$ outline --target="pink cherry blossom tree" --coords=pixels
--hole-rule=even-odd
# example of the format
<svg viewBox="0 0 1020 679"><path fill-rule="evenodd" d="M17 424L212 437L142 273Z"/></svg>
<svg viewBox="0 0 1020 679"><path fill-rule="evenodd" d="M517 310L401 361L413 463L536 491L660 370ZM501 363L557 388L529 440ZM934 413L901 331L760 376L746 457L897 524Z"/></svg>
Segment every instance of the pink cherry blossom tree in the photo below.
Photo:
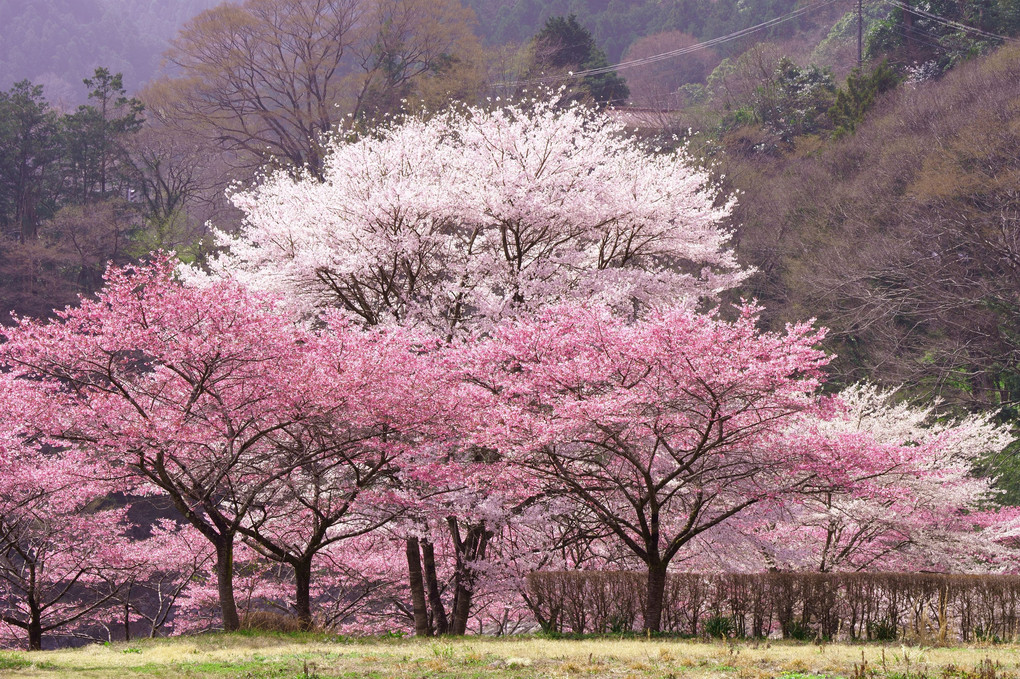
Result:
<svg viewBox="0 0 1020 679"><path fill-rule="evenodd" d="M562 107L555 101L533 101L490 109L468 108L431 117L409 117L357 140L338 137L327 153L322 180L279 172L233 200L246 213L245 227L237 237L220 237L227 251L212 264L213 274L294 299L311 312L334 306L362 324L423 327L445 341L566 299L597 299L630 316L665 303L695 305L739 283L745 275L727 244L729 233L720 226L733 201L720 200L707 172L695 168L683 152L661 153L634 140L609 116L574 105ZM425 491L427 498L443 498L434 510L408 527L407 544L410 583L419 632L427 631L426 606L439 629L464 630L474 571L497 532L493 498L486 498L484 513L471 491L455 481L445 492ZM455 555L453 619L448 626L440 593L433 542L444 525ZM458 466L473 458L469 450L441 456Z"/></svg>
<svg viewBox="0 0 1020 679"><path fill-rule="evenodd" d="M482 443L502 450L545 482L561 486L647 567L648 580L643 623L650 632L660 630L664 584L669 564L691 540L759 503L771 502L801 489L817 472L812 442L788 435L788 422L816 406L814 394L827 358L814 346L823 336L806 325L790 326L785 334L760 333L756 328L757 308L744 306L734 322L681 309L666 310L631 324L601 309L575 305L556 307L535 320L503 324L488 341L469 347L464 358L468 378L478 385L479 399L490 393L495 400L479 429Z"/></svg>
<svg viewBox="0 0 1020 679"><path fill-rule="evenodd" d="M992 479L976 474L976 465L989 455L1000 452L1015 439L1006 426L993 424L990 415L971 415L959 420L936 418L935 407L919 407L898 399L896 393L863 383L841 390L826 418L803 426L816 428L821 437L854 441L867 447L867 455L842 455L832 463L842 471L840 479L823 478L795 503L789 503L764 537L768 543L785 545L782 561L787 567L828 570L950 570L954 572L984 570L1002 558L993 531L983 530L986 507L993 501Z"/></svg>
<svg viewBox="0 0 1020 679"><path fill-rule="evenodd" d="M124 509L99 509L96 502L118 486L108 482L112 471L78 450L58 451L44 448L45 439L32 439L22 427L23 417L34 406L46 406L4 375L1 400L4 404L6 430L0 438L0 640L17 643L23 633L29 650L41 650L44 633L68 632L68 628L97 621L121 587L126 524Z"/></svg>
<svg viewBox="0 0 1020 679"><path fill-rule="evenodd" d="M174 263L163 257L150 266L109 271L105 288L96 299L63 311L54 323L24 321L8 332L2 359L18 375L38 380L54 407L69 414L65 421L51 423L50 437L89 448L134 472L142 486L166 494L183 517L214 546L223 623L228 630L239 626L232 590L234 541L266 485L290 472L278 466L272 436L303 419L314 400L305 389L313 382L304 378L314 363L307 355L314 341L266 298L249 293L235 283L221 282L202 288L186 287L173 278Z"/></svg>
<svg viewBox="0 0 1020 679"><path fill-rule="evenodd" d="M262 556L294 569L295 612L304 625L311 624L310 582L316 556L335 542L371 532L404 510L402 503L387 496L396 458L431 434L429 427L446 417L442 398L443 370L429 355L434 342L419 340L407 332L358 330L333 314L314 329L300 325L275 299L226 280L190 287L173 278L175 265L165 256L149 266L111 271L99 299L65 311L53 324L24 321L8 333L2 356L17 376L30 378L68 418L44 424L48 435L64 443L97 450L110 462L128 468L142 489L163 492L187 521L212 544L216 555L217 584L224 628L236 630L239 620L233 597L233 547L239 537Z"/></svg>
<svg viewBox="0 0 1020 679"><path fill-rule="evenodd" d="M443 422L450 417L443 397L447 374L433 357L435 342L421 341L407 332L381 330L362 331L331 315L306 356L312 367L304 386L318 403L312 416L268 436L276 449L277 465L289 471L265 482L246 521L240 524L239 532L253 549L269 559L290 565L295 572L295 612L305 627L312 623L310 583L315 559L331 545L375 531L406 511L407 505L397 494L399 470L406 455L421 448L422 442L441 438L448 428Z"/></svg>

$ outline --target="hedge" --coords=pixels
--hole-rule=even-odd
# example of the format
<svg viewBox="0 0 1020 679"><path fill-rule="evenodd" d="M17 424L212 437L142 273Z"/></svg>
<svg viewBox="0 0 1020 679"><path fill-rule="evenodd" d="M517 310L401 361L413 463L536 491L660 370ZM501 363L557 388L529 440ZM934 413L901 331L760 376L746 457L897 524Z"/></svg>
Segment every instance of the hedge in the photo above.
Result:
<svg viewBox="0 0 1020 679"><path fill-rule="evenodd" d="M753 574L670 573L667 580L662 627L663 632L694 636L730 635L741 637L768 637L836 639L917 639L929 642L988 640L1015 640L1020 632L1020 575L952 575L928 573L865 573L769 572ZM526 599L541 625L547 631L579 633L608 633L640 630L646 576L640 572L606 571L533 572L528 578Z"/></svg>

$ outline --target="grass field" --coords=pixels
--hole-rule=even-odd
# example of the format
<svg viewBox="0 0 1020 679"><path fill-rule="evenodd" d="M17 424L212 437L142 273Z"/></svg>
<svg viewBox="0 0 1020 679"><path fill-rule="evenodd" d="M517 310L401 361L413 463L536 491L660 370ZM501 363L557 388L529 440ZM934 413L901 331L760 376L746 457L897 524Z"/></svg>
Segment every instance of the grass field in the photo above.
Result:
<svg viewBox="0 0 1020 679"><path fill-rule="evenodd" d="M335 640L313 635L217 635L92 646L80 649L29 653L0 651L0 677L93 678L145 677L240 678L252 679L321 677L442 678L628 677L769 679L876 678L903 679L1020 679L1020 644L935 648L921 646L824 644L777 642L712 642L630 639L561 640L531 637L497 639L480 637L445 640L385 639L377 640Z"/></svg>

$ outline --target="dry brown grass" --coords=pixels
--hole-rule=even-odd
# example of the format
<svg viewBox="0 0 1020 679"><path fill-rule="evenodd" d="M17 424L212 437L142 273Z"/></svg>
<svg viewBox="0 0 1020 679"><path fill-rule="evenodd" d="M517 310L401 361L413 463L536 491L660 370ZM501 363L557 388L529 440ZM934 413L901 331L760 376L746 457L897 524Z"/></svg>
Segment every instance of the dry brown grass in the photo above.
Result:
<svg viewBox="0 0 1020 679"><path fill-rule="evenodd" d="M240 617L241 629L258 632L273 632L292 633L301 631L301 624L297 617L276 612L259 610L247 612Z"/></svg>

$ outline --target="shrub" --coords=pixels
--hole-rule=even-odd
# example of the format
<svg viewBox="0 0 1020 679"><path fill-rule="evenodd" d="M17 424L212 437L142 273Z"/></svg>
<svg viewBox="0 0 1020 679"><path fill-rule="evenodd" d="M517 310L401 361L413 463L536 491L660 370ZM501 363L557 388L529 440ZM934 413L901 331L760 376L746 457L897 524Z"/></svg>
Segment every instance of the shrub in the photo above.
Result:
<svg viewBox="0 0 1020 679"><path fill-rule="evenodd" d="M292 633L302 631L301 624L296 616L265 610L255 610L241 614L240 629L248 631Z"/></svg>
<svg viewBox="0 0 1020 679"><path fill-rule="evenodd" d="M855 639L892 640L902 637L936 637L947 630L953 630L961 641L980 639L1015 639L1020 632L1020 575L953 575L922 573L862 573L770 572L754 574L670 573L666 584L662 631L671 635L761 637L779 632L792 639L849 637ZM576 634L638 631L644 580L642 572L535 572L528 577L528 597L533 611L547 632Z"/></svg>
<svg viewBox="0 0 1020 679"><path fill-rule="evenodd" d="M725 638L731 635L734 631L733 620L729 617L720 615L716 615L707 619L702 628L705 635L711 638Z"/></svg>

